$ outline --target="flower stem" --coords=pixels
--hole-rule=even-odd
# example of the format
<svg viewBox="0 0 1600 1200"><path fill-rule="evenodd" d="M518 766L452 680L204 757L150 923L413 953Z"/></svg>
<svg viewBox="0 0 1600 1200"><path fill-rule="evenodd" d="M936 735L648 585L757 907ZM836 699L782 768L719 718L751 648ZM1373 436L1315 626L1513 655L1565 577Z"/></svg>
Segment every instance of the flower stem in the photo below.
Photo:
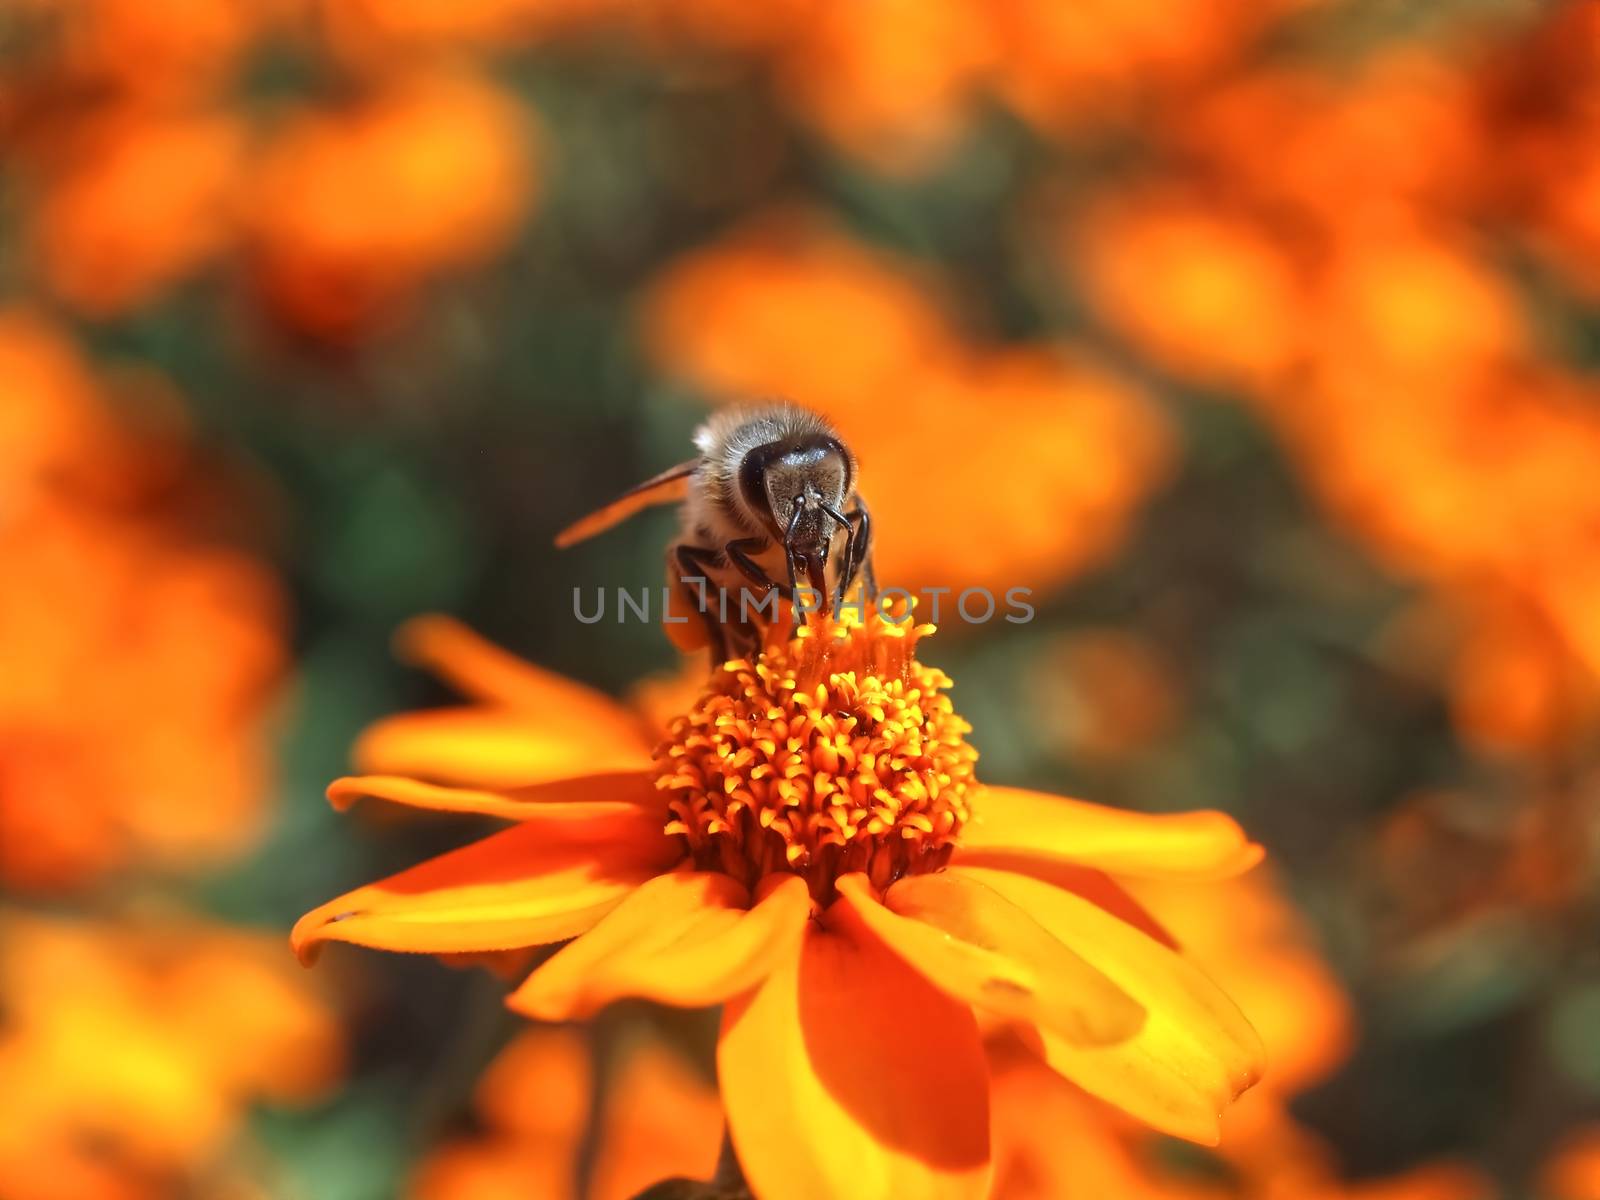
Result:
<svg viewBox="0 0 1600 1200"><path fill-rule="evenodd" d="M713 1178L714 1185L721 1189L727 1200L754 1200L738 1159L729 1132L725 1129L716 1172Z"/></svg>

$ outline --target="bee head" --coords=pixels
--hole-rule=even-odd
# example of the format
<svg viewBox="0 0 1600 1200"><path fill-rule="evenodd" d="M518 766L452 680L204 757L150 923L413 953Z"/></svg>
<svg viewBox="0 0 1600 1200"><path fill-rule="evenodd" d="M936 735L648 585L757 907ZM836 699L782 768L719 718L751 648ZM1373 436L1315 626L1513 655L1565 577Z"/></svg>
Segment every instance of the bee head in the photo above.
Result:
<svg viewBox="0 0 1600 1200"><path fill-rule="evenodd" d="M836 525L823 509L841 509L851 488L852 463L842 445L832 436L813 434L768 443L750 450L739 467L739 488L743 502L777 541L799 550L826 552Z"/></svg>
<svg viewBox="0 0 1600 1200"><path fill-rule="evenodd" d="M826 572L834 537L842 527L829 512L840 513L852 486L853 464L840 442L827 434L811 433L763 444L749 451L741 465L738 479L742 500L785 550L796 576L827 597Z"/></svg>

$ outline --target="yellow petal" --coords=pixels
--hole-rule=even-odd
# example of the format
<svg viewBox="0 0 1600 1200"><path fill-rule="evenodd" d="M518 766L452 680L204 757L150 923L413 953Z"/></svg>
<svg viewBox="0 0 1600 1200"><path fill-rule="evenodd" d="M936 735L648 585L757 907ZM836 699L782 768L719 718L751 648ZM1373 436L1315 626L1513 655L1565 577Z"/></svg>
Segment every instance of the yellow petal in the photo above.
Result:
<svg viewBox="0 0 1600 1200"><path fill-rule="evenodd" d="M543 1020L558 1021L587 1017L611 1001L628 995L681 1007L703 1007L718 1004L757 985L780 957L791 957L812 905L805 883L797 876L786 876L753 908L744 886L718 872L681 871L657 877L638 889L585 934L544 963L507 1001L513 1009Z"/></svg>
<svg viewBox="0 0 1600 1200"><path fill-rule="evenodd" d="M1045 1027L1074 1043L1101 1044L1125 1040L1140 1029L1146 1014L1129 996L1044 929L1026 913L977 881L947 874L912 876L893 884L880 904L863 874L851 874L838 880L839 895L886 946L951 996L1009 1018Z"/></svg>
<svg viewBox="0 0 1600 1200"><path fill-rule="evenodd" d="M682 854L679 844L663 833L657 816L632 806L618 806L617 812L576 822L538 817L330 901L302 917L291 933L291 943L304 962L310 962L322 941L341 941L388 950L449 954L504 950L565 940L587 930L631 890L672 865Z"/></svg>
<svg viewBox="0 0 1600 1200"><path fill-rule="evenodd" d="M1032 859L1023 867L1014 868L1020 873L1075 893L1175 951L1180 948L1179 943L1124 886L1101 871L1071 863L1042 863ZM993 864L1004 870L1007 866L1003 859L996 859ZM1192 886L1210 886L1206 883L1181 881Z"/></svg>
<svg viewBox="0 0 1600 1200"><path fill-rule="evenodd" d="M334 807L344 811L361 798L369 797L407 806L438 811L485 815L513 821L536 819L552 823L581 821L626 815L628 810L647 810L662 823L660 794L646 774L590 776L529 787L495 792L442 786L407 778L378 775L340 778L328 786L327 795Z"/></svg>
<svg viewBox="0 0 1600 1200"><path fill-rule="evenodd" d="M1080 896L1032 878L1000 870L953 866L947 873L983 883L1032 915L1043 927L1101 971L1147 1011L1147 1021L1138 1033L1126 1042L1107 1046L1078 1046L1044 1028L1039 1030L1049 1064L1081 1087L1164 1132L1211 1145L1217 1141L1221 1111L1260 1076L1263 1053L1259 1038L1233 1002L1186 959Z"/></svg>
<svg viewBox="0 0 1600 1200"><path fill-rule="evenodd" d="M1030 864L1076 863L1116 874L1205 878L1220 878L1242 873L1261 859L1261 848L1248 840L1235 820L1221 812L1203 811L1164 815L1129 812L1021 789L986 787L974 803L974 813L961 831L953 862L1028 871Z"/></svg>
<svg viewBox="0 0 1600 1200"><path fill-rule="evenodd" d="M896 1200L979 1200L988 1187L988 1079L978 1032L969 1008L943 994L885 948L847 909L835 904L823 925L808 921L798 952L781 959L760 987L726 1006L718 1050L718 1071L733 1144L755 1193L765 1200L818 1200L823 1197L892 1197Z"/></svg>
<svg viewBox="0 0 1600 1200"><path fill-rule="evenodd" d="M354 750L355 765L362 773L415 776L441 782L494 788L531 784L586 774L648 769L651 747L629 727L626 736L618 736L610 719L603 731L580 721L533 720L526 712L501 706L442 709L397 715L376 722L360 735Z"/></svg>

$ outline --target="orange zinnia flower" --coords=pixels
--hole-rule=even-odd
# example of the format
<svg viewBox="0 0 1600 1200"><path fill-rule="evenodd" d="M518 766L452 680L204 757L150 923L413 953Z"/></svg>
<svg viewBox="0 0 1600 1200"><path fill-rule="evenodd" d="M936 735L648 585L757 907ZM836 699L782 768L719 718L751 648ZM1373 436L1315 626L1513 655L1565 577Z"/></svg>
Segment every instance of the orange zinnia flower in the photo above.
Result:
<svg viewBox="0 0 1600 1200"><path fill-rule="evenodd" d="M427 780L386 773L336 781L329 795L341 807L362 796L518 822L510 829L333 900L300 919L291 941L307 960L326 940L434 954L484 954L577 939L538 968L508 1000L515 1010L547 1020L582 1018L624 995L687 1007L726 1004L717 1061L732 1142L757 1193L768 1200L833 1195L982 1195L989 1166L988 1079L976 1011L1015 1025L1052 1067L1154 1127L1202 1142L1216 1140L1220 1111L1258 1076L1259 1040L1238 1011L1104 873L1210 878L1235 874L1260 855L1224 814L1142 815L976 782L967 728L943 693L950 680L913 657L926 627L847 615L840 625L771 633L759 659L726 663L653 754L631 719L591 694L520 665L446 623L413 628L411 648L446 665L486 706L388 727L362 747L366 765L382 772L398 761ZM513 734L520 722L535 747L546 745L530 715L542 709L574 731L593 721L594 734L542 757L522 750ZM487 749L484 786L474 784L474 746ZM578 747L588 743L604 764L585 770Z"/></svg>
<svg viewBox="0 0 1600 1200"><path fill-rule="evenodd" d="M356 338L408 306L421 286L436 275L477 265L502 250L514 234L535 193L531 115L507 93L466 71L413 72L340 109L303 112L287 123L256 168L247 240L261 289L277 313L304 332L337 341Z"/></svg>
<svg viewBox="0 0 1600 1200"><path fill-rule="evenodd" d="M179 1195L247 1194L227 1189L221 1176L240 1169L230 1147L251 1103L261 1099L299 1105L321 1096L338 1072L342 1052L337 1021L304 979L287 972L269 937L181 917L107 923L0 913L0 1151L0 1194L8 1200L152 1200Z"/></svg>
<svg viewBox="0 0 1600 1200"><path fill-rule="evenodd" d="M106 474L123 474L107 468L114 459L117 433L94 380L73 347L48 323L22 310L0 310L0 382L7 400L0 408L0 512L13 513L31 503L44 490L69 486L74 491L104 487Z"/></svg>
<svg viewBox="0 0 1600 1200"><path fill-rule="evenodd" d="M616 1070L597 1080L590 1044L578 1029L544 1027L524 1031L494 1060L475 1089L473 1108L485 1132L452 1140L427 1156L409 1192L413 1200L569 1200L581 1194L591 1200L625 1200L666 1177L705 1178L717 1163L723 1121L717 1093L682 1057L655 1038L628 1039ZM581 1169L583 1143L591 1112L597 1112L596 1146L586 1182ZM593 1103L597 1085L602 1096L597 1111Z"/></svg>
<svg viewBox="0 0 1600 1200"><path fill-rule="evenodd" d="M42 185L32 237L43 275L54 293L97 316L122 312L146 302L232 244L238 184L246 149L245 124L231 116L215 114L157 117L120 113L96 122L84 122L54 151L57 162Z"/></svg>
<svg viewBox="0 0 1600 1200"><path fill-rule="evenodd" d="M1093 0L1087 3L1059 4L1044 0L997 0L986 8L998 43L997 88L1014 109L1043 131L1069 133L1092 121L1137 118L1157 100L1189 97L1195 83L1234 64L1274 20L1298 7L1297 0L1212 0L1208 3Z"/></svg>
<svg viewBox="0 0 1600 1200"><path fill-rule="evenodd" d="M1081 347L1043 343L985 344L965 337L940 303L936 283L905 262L860 244L806 213L778 212L764 216L667 267L644 303L644 341L661 368L723 402L775 395L792 396L833 419L869 473L878 578L887 587L1051 588L1105 560L1123 540L1142 506L1168 477L1174 440L1162 413L1139 389ZM942 487L931 492L919 483L931 454L947 463ZM950 443L963 447L959 457L943 453Z"/></svg>
<svg viewBox="0 0 1600 1200"><path fill-rule="evenodd" d="M61 889L135 862L167 868L237 852L259 831L268 770L265 722L283 666L281 595L265 565L235 549L206 541L188 528L196 506L180 495L189 478L176 443L140 436L117 422L117 410L69 342L43 322L20 314L0 314L0 389L7 413L0 421L0 554L21 586L0 589L0 879L24 888Z"/></svg>
<svg viewBox="0 0 1600 1200"><path fill-rule="evenodd" d="M996 40L987 13L967 0L872 0L868 3L835 1L815 5L776 46L774 69L780 92L797 114L842 149L887 172L919 172L942 159L963 131L980 82L993 64Z"/></svg>
<svg viewBox="0 0 1600 1200"><path fill-rule="evenodd" d="M1382 1179L1355 1183L1343 1179L1334 1149L1294 1119L1287 1105L1291 1097L1325 1078L1346 1058L1353 1043L1352 1006L1316 949L1309 927L1260 869L1216 887L1177 880L1140 880L1131 885L1134 896L1182 939L1186 952L1235 997L1261 1033L1272 1068L1264 1083L1228 1112L1218 1161L1177 1170L1157 1138L1102 1109L1007 1038L992 1043L996 1183L992 1200L1051 1200L1110 1197L1120 1200L1489 1200L1494 1191L1477 1171L1453 1162L1431 1162ZM1063 1130L1071 1130L1070 1148L1063 1152Z"/></svg>
<svg viewBox="0 0 1600 1200"><path fill-rule="evenodd" d="M1175 1169L1160 1147L1134 1135L1094 1108L1081 1093L1010 1047L996 1049L994 1070L996 1181L991 1200L1304 1200L1494 1200L1496 1192L1479 1171L1452 1161L1429 1162L1378 1180L1353 1182L1342 1179L1320 1141L1289 1123L1276 1130L1272 1142L1253 1144L1254 1159L1213 1165L1214 1172Z"/></svg>
<svg viewBox="0 0 1600 1200"><path fill-rule="evenodd" d="M1600 1200L1600 1126L1590 1125L1575 1130L1562 1139L1541 1172L1540 1192L1553 1200Z"/></svg>

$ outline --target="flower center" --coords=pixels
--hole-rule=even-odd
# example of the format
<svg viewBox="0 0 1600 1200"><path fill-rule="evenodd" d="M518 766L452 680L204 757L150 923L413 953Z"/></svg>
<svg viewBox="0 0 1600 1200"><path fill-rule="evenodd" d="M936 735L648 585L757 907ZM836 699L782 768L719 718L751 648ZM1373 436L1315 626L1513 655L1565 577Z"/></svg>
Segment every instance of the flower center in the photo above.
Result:
<svg viewBox="0 0 1600 1200"><path fill-rule="evenodd" d="M671 723L668 740L657 749L657 786L670 793L667 833L682 836L698 868L728 873L751 887L769 872L788 871L802 875L819 903L831 900L834 881L842 874L864 870L880 890L903 875L934 870L946 863L978 785L972 773L977 753L964 739L971 727L953 710L944 690L951 682L942 672L915 661L914 645L934 627L897 624L876 613L863 618L846 611L840 620L801 628L789 639L786 630L770 631L760 656L720 666L692 710Z"/></svg>

